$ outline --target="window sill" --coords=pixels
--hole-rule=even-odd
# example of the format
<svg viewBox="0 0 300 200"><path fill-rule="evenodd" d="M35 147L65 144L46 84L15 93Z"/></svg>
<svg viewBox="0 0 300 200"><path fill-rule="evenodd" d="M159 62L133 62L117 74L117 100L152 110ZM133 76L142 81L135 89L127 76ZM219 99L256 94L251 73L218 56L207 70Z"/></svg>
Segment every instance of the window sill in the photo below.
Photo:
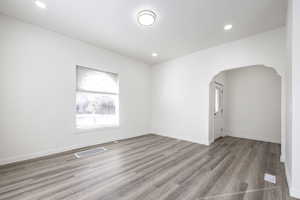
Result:
<svg viewBox="0 0 300 200"><path fill-rule="evenodd" d="M93 132L107 130L114 129L118 129L121 127L118 125L113 125L109 126L109 125L107 126L98 126L94 127L80 128L76 128L76 129L75 133L79 134L84 133Z"/></svg>

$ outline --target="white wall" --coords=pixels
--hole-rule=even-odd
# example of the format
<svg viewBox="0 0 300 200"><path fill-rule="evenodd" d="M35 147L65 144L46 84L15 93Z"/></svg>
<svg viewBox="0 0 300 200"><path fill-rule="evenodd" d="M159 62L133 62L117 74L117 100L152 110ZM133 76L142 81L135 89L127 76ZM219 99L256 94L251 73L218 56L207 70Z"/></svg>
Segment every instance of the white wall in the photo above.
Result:
<svg viewBox="0 0 300 200"><path fill-rule="evenodd" d="M293 30L292 45L293 43L292 52L292 74L293 106L293 123L292 146L292 176L293 192L297 198L300 198L300 158L299 154L300 150L300 97L300 0L293 0L294 4L293 8L294 10L293 15L294 13L293 20Z"/></svg>
<svg viewBox="0 0 300 200"><path fill-rule="evenodd" d="M0 16L0 89L1 93L0 102L0 164L21 160L79 147L101 143L112 140L131 137L144 134L149 132L150 67L142 63L90 45L31 25L20 22L4 16ZM80 65L118 73L120 78L120 128L114 129L95 130L90 132L77 133L75 127L75 65Z"/></svg>
<svg viewBox="0 0 300 200"><path fill-rule="evenodd" d="M233 68L257 65L263 65L275 68L282 77L282 94L281 98L282 108L282 113L285 113L285 79L287 64L285 45L286 47L285 29L281 28L244 39L197 52L177 59L154 66L152 72L152 132L168 136L192 141L204 144L209 144L209 84L215 75L222 71ZM285 136L285 115L282 115L281 133Z"/></svg>
<svg viewBox="0 0 300 200"><path fill-rule="evenodd" d="M260 66L250 66L252 67L247 67L226 71L226 75L227 79L226 90L227 103L226 107L227 111L226 120L228 135L236 137L252 139L257 140L277 143L281 142L281 79L279 75L271 68Z"/></svg>
<svg viewBox="0 0 300 200"><path fill-rule="evenodd" d="M287 82L286 86L287 90L287 99L286 103L287 107L286 113L287 123L287 128L285 140L286 141L282 143L285 145L285 164L286 174L288 181L288 182L291 187L291 176L290 178L292 163L292 117L293 113L292 106L292 66L291 68L292 58L291 52L292 50L292 18L292 5L290 0L289 1L287 16L287 59L288 63L287 74Z"/></svg>
<svg viewBox="0 0 300 200"><path fill-rule="evenodd" d="M295 197L300 198L300 161L299 157L300 147L300 103L299 105L300 99L300 39L300 0L289 0L289 5L287 21L288 30L287 44L288 59L290 67L291 67L289 71L290 85L292 89L289 93L289 110L288 115L289 119L288 128L288 135L286 143L287 145L287 160L286 164L287 174L289 178L289 182L290 190L291 195Z"/></svg>

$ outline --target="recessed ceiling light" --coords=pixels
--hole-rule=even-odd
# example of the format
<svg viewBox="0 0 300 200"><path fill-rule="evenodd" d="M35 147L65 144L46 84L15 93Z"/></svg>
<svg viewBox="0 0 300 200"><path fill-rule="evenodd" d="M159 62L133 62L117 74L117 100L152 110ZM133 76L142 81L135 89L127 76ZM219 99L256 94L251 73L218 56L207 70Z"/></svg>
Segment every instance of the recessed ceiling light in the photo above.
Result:
<svg viewBox="0 0 300 200"><path fill-rule="evenodd" d="M137 19L140 24L145 26L149 26L153 25L156 19L156 15L153 11L147 10L142 10L144 11L140 11L137 16Z"/></svg>
<svg viewBox="0 0 300 200"><path fill-rule="evenodd" d="M224 30L229 31L227 30L231 30L233 26L231 25L233 24L228 24L224 26Z"/></svg>
<svg viewBox="0 0 300 200"><path fill-rule="evenodd" d="M154 52L153 54L152 52L152 57L157 57L158 55L158 54Z"/></svg>
<svg viewBox="0 0 300 200"><path fill-rule="evenodd" d="M47 5L43 2L36 0L35 2L36 6L40 8L45 9L47 8Z"/></svg>

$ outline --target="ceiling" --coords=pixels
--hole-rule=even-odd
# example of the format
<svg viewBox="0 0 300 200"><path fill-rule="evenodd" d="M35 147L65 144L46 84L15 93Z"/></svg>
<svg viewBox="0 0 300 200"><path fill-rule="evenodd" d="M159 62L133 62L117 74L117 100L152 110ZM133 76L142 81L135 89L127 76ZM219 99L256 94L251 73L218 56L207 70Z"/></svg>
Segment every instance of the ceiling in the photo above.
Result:
<svg viewBox="0 0 300 200"><path fill-rule="evenodd" d="M0 12L7 15L15 17L22 20L69 36L119 53L142 61L149 64L155 64L194 52L199 50L217 45L283 26L285 23L287 0L112 0L106 1L102 0L40 0L47 4L47 9L43 10L35 6L34 0L0 0ZM143 27L137 23L136 16L137 12L145 9L149 9L154 11L158 15L156 23L151 27ZM233 29L227 32L223 30L224 24L233 24ZM151 56L152 52L157 52L159 56L155 57Z"/></svg>

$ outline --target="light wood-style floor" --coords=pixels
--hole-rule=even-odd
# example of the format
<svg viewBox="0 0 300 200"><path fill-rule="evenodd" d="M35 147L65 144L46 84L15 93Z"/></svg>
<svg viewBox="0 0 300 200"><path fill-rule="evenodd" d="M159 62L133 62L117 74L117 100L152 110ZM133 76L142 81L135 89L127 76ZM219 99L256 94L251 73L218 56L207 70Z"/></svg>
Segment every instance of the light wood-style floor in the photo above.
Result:
<svg viewBox="0 0 300 200"><path fill-rule="evenodd" d="M37 199L96 200L199 200L203 199L216 200L290 200L287 193L286 180L283 167L279 159L280 145L230 137L226 137L217 141L211 147L155 135L147 135L131 139L123 140L116 144L112 143L103 144L109 150L94 156L77 159L72 152L61 154L46 158L0 167L0 199L8 199L33 200ZM264 173L270 173L277 176L277 184L268 183L264 181Z"/></svg>

